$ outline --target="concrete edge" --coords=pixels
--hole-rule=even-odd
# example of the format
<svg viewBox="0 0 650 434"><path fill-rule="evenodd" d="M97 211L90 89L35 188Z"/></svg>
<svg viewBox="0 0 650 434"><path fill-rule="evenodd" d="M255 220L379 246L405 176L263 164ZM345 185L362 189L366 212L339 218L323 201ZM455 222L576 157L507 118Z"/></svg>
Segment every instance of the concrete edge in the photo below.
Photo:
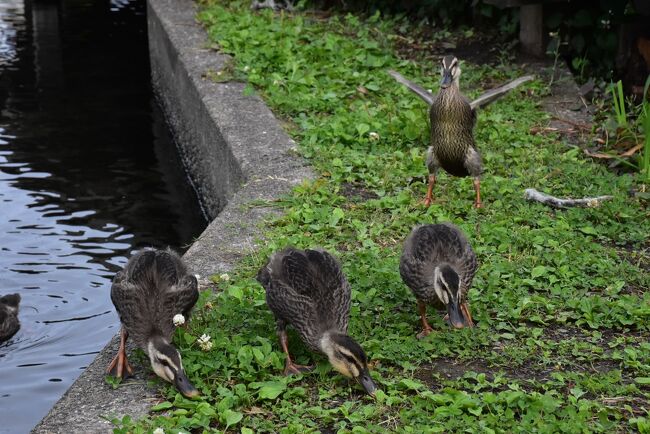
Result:
<svg viewBox="0 0 650 434"><path fill-rule="evenodd" d="M183 257L193 272L205 277L233 269L239 260L255 248L255 241L262 237L257 226L275 210L258 206L252 206L252 202L278 199L304 180L314 178L311 169L294 152L295 144L285 133L272 113L258 96L243 96L244 85L240 83L217 83L205 78L206 72L220 70L228 58L210 49L205 32L195 20L197 10L192 0L148 0L148 25L152 75L154 88L172 129L189 177L195 187L207 215L215 218ZM143 417L161 397L154 386L146 384L152 377L150 367L134 361L135 375L115 389L105 382L105 369L117 350L119 339L115 336L34 429L33 433L75 433L112 432L111 419L129 415L134 418ZM204 288L207 281L201 279Z"/></svg>

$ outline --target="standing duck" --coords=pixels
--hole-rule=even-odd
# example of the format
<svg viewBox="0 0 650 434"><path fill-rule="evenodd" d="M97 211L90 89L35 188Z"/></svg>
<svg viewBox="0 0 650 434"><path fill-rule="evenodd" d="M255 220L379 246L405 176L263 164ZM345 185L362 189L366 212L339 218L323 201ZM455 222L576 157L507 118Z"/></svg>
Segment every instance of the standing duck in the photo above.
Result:
<svg viewBox="0 0 650 434"><path fill-rule="evenodd" d="M199 296L198 287L196 278L188 273L186 268L179 256L170 250L145 250L137 253L129 260L123 271L118 272L114 278L111 290L111 298L122 322L120 346L117 354L107 369L109 373L114 373L121 379L125 371L129 374L133 372L126 356L125 346L128 336L132 337L137 346L147 353L153 370L158 376L171 383L186 397L193 397L200 394L189 381L183 368L180 353L171 343L175 328L173 317L180 313L187 319Z"/></svg>
<svg viewBox="0 0 650 434"><path fill-rule="evenodd" d="M459 90L459 79L461 72L458 60L455 56L444 56L441 61L441 80L439 93L434 97L427 91L394 71L388 71L397 81L403 84L430 105L429 113L431 130L430 143L427 153L426 163L429 171L428 188L424 203L428 207L433 200L433 188L435 184L437 171L440 167L450 174L461 177L473 176L476 195L474 206L478 208L482 206L480 195L480 176L482 169L482 160L474 140L473 130L476 123L476 117L475 104L470 102ZM506 91L489 92L491 97L485 99L491 101L495 98L492 94L501 95Z"/></svg>
<svg viewBox="0 0 650 434"><path fill-rule="evenodd" d="M436 181L436 174L439 166L452 175L461 177L470 176L474 177L474 186L476 194L474 205L479 209L482 205L480 194L480 176L482 169L482 161L481 156L476 147L473 132L476 122L476 112L470 105L469 101L459 90L459 79L461 72L458 60L455 56L444 56L441 61L441 71L442 79L440 85L440 90L430 107L431 143L427 153L427 165L429 172L429 183L424 205L429 206L433 199L433 187Z"/></svg>
<svg viewBox="0 0 650 434"><path fill-rule="evenodd" d="M10 339L14 335L16 334L20 327L18 316L19 304L21 300L20 294L10 294L0 297L0 343Z"/></svg>
<svg viewBox="0 0 650 434"><path fill-rule="evenodd" d="M478 267L476 257L468 241L460 229L449 223L416 226L406 240L400 262L400 274L403 280L416 296L423 329L416 337L423 338L433 331L426 318L426 308L428 304L446 306L449 322L456 328L473 327L473 321L465 297Z"/></svg>
<svg viewBox="0 0 650 434"><path fill-rule="evenodd" d="M288 349L287 324L292 326L310 350L325 354L334 368L346 377L353 378L373 397L377 387L370 376L367 361L367 357L360 345L347 335L351 296L350 286L337 260L325 250L300 250L293 248L288 248L272 255L267 264L258 271L257 280L265 287L267 305L275 316L281 348L286 355L285 375L307 371L312 367L299 365L293 362Z"/></svg>

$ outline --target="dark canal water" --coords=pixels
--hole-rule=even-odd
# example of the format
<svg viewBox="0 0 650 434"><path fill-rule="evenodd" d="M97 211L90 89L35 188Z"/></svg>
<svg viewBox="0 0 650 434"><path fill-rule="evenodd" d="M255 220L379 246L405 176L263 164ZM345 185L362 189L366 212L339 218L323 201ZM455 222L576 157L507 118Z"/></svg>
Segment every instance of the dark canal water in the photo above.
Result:
<svg viewBox="0 0 650 434"><path fill-rule="evenodd" d="M0 0L0 295L19 291L23 299L20 312L21 330L9 341L0 345L0 433L27 433L45 414L120 327L109 296L110 278L126 261L132 251L143 246L172 247L182 250L207 226L195 194L186 179L161 112L154 101L150 87L144 0Z"/></svg>

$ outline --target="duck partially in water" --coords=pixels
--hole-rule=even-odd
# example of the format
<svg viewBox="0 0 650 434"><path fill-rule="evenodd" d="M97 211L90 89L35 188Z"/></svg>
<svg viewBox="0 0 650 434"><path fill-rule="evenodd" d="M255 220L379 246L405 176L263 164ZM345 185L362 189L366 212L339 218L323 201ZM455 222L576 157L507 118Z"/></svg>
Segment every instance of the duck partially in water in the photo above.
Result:
<svg viewBox="0 0 650 434"><path fill-rule="evenodd" d="M0 297L0 343L8 340L18 332L20 325L18 317L19 305L21 299L20 295L16 293L17 294L10 294Z"/></svg>
<svg viewBox="0 0 650 434"><path fill-rule="evenodd" d="M403 280L416 296L423 329L418 338L424 337L433 331L426 318L426 305L446 306L449 323L456 328L473 327L473 321L467 303L466 296L478 267L475 254L467 239L460 229L451 223L417 225L406 239L400 261L400 274Z"/></svg>
<svg viewBox="0 0 650 434"><path fill-rule="evenodd" d="M337 260L325 250L300 250L293 248L288 248L272 255L267 264L258 271L257 280L265 287L267 305L275 316L280 343L283 351L286 355L285 375L307 371L312 367L295 364L289 354L286 327L291 324L309 349L326 355L334 368L345 376L354 379L373 397L377 387L370 376L367 357L360 345L347 334L351 299L350 286Z"/></svg>
<svg viewBox="0 0 650 434"><path fill-rule="evenodd" d="M183 368L180 354L171 342L175 327L173 320L174 316L180 313L187 319L199 296L197 280L194 276L189 274L180 257L171 250L145 250L135 254L128 262L123 271L118 272L114 278L111 290L111 299L120 317L122 325L120 346L117 354L109 366L107 371L122 379L125 372L131 375L133 371L127 360L125 348L127 338L131 337L138 347L147 353L153 370L158 376L171 383L186 397L193 397L199 395L198 391L189 381Z"/></svg>

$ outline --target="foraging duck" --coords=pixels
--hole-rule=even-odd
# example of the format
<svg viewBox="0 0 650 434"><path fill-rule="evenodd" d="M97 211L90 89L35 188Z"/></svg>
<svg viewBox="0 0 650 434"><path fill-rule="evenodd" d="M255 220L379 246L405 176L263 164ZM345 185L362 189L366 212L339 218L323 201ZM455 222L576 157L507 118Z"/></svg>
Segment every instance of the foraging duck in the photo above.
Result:
<svg viewBox="0 0 650 434"><path fill-rule="evenodd" d="M367 357L360 345L347 334L351 297L350 286L337 260L325 250L300 250L293 248L288 248L272 255L266 265L259 270L257 279L266 290L266 302L276 319L278 334L281 347L286 356L285 375L309 371L312 367L299 365L293 362L288 349L287 324L292 326L309 349L326 355L333 368L345 376L354 379L373 397L377 387L370 376L367 361Z"/></svg>
<svg viewBox="0 0 650 434"><path fill-rule="evenodd" d="M467 303L466 296L478 267L476 257L467 239L460 229L451 223L421 225L415 227L405 241L400 261L400 274L403 280L416 296L423 329L416 337L423 338L433 331L426 318L426 310L427 304L437 305L441 304L447 308L449 322L456 328L473 327L473 321Z"/></svg>
<svg viewBox="0 0 650 434"><path fill-rule="evenodd" d="M18 316L19 306L21 299L20 295L16 293L17 294L10 294L0 297L0 343L10 339L14 335L16 334L20 327Z"/></svg>
<svg viewBox="0 0 650 434"><path fill-rule="evenodd" d="M118 272L114 278L111 290L111 299L119 315L122 324L120 346L117 354L107 369L109 373L115 372L117 378L122 378L125 370L130 375L133 371L126 357L125 346L127 338L131 337L139 348L143 349L148 355L153 370L158 376L171 383L186 397L193 397L199 395L198 391L189 381L183 368L180 354L171 342L175 328L173 317L180 313L187 319L199 296L198 285L195 276L189 274L180 257L171 250L145 250L137 253L129 260L123 271Z"/></svg>
<svg viewBox="0 0 650 434"><path fill-rule="evenodd" d="M482 169L482 160L475 143L473 133L476 122L476 111L471 107L468 99L459 90L459 79L461 72L458 60L455 56L444 56L441 61L441 72L442 78L439 92L433 101L429 111L431 128L431 145L428 150L426 163L429 171L429 181L427 193L425 199L425 205L429 206L433 199L433 190L436 180L436 176L439 166L452 175L461 177L470 176L474 177L474 185L476 196L474 206L478 208L482 206L480 195L480 176Z"/></svg>

